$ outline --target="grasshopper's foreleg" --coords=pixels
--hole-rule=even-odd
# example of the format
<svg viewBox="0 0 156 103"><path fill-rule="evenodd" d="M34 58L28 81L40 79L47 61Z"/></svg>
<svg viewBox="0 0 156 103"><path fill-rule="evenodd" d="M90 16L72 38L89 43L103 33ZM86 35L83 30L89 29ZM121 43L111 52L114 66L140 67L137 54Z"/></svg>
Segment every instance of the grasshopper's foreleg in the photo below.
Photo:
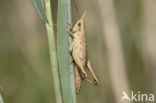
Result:
<svg viewBox="0 0 156 103"><path fill-rule="evenodd" d="M69 27L66 31L69 33L72 38L74 38L74 33L71 31L72 27L68 22Z"/></svg>
<svg viewBox="0 0 156 103"><path fill-rule="evenodd" d="M75 33L71 32L71 30L72 26L68 23L66 23L70 26L69 27L66 31L70 34L70 37L71 35L73 39L73 34ZM71 54L75 43L73 42L70 48L69 53ZM70 63L71 65L73 61L73 60L73 57Z"/></svg>
<svg viewBox="0 0 156 103"><path fill-rule="evenodd" d="M94 84L97 85L98 84L98 80L92 68L89 60L87 60L87 67L89 71L91 74L91 75L94 79Z"/></svg>
<svg viewBox="0 0 156 103"><path fill-rule="evenodd" d="M74 59L76 63L79 67L82 73L82 77L83 79L87 78L87 75L81 62L80 57L79 57L77 52L75 48L74 46L72 54Z"/></svg>
<svg viewBox="0 0 156 103"><path fill-rule="evenodd" d="M67 31L73 38L74 36L73 35L74 33L69 30L71 29L67 29Z"/></svg>

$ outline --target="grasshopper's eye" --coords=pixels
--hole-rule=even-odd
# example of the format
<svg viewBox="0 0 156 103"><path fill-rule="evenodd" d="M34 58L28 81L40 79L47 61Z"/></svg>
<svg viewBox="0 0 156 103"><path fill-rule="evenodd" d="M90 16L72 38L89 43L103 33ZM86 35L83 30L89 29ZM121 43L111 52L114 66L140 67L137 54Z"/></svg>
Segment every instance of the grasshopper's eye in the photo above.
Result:
<svg viewBox="0 0 156 103"><path fill-rule="evenodd" d="M78 26L81 26L81 23L79 21Z"/></svg>

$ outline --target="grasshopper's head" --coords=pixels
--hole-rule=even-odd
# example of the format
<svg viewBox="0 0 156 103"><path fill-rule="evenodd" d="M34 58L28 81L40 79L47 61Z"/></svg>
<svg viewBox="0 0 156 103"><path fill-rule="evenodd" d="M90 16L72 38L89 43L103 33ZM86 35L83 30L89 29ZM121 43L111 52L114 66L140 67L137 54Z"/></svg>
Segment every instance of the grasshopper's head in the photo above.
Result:
<svg viewBox="0 0 156 103"><path fill-rule="evenodd" d="M86 11L85 11L80 20L78 20L73 28L73 32L79 31L83 31L85 28L84 18L86 14Z"/></svg>

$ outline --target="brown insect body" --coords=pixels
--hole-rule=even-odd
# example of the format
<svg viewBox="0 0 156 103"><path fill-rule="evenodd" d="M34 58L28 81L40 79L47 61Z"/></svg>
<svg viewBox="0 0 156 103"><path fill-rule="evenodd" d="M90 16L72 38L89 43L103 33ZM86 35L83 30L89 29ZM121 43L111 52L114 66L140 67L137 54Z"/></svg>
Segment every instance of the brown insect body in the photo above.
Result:
<svg viewBox="0 0 156 103"><path fill-rule="evenodd" d="M72 28L70 28L66 31L72 36L73 40L72 45L70 49L70 51L72 54L72 56L75 62L75 70L76 86L76 92L79 93L81 85L81 80L85 80L91 83L93 83L85 78L87 78L87 75L85 71L85 68L87 68L91 74L94 79L94 84L97 85L98 83L98 81L91 67L89 60L87 58L87 50L86 37L85 28L84 17L86 13L87 12L85 12L80 20L79 19L73 28L71 33L70 29Z"/></svg>

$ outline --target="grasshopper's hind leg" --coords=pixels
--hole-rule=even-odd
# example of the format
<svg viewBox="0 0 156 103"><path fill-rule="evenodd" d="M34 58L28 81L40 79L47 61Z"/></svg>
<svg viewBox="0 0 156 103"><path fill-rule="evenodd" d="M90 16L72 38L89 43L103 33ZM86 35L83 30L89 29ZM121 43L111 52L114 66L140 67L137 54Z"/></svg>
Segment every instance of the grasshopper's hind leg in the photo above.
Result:
<svg viewBox="0 0 156 103"><path fill-rule="evenodd" d="M74 60L79 67L82 73L82 77L83 79L87 78L87 75L84 69L84 67L82 63L81 62L80 57L79 57L77 52L74 46L72 54L74 59Z"/></svg>
<svg viewBox="0 0 156 103"><path fill-rule="evenodd" d="M89 60L87 60L87 68L91 74L91 75L94 79L94 85L97 85L98 84L98 80L92 68Z"/></svg>

